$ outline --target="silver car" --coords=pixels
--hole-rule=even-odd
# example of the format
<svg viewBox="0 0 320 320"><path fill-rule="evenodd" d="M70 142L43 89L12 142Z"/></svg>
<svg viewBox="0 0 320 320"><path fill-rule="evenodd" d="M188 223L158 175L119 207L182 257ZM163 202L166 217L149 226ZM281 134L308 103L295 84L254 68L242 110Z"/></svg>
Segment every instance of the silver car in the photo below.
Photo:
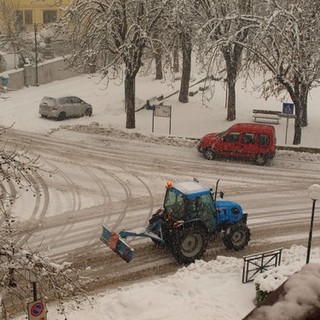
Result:
<svg viewBox="0 0 320 320"><path fill-rule="evenodd" d="M60 121L70 117L92 116L92 106L78 97L74 96L52 97L45 96L42 99L39 106L39 112L42 117L49 118L55 118Z"/></svg>

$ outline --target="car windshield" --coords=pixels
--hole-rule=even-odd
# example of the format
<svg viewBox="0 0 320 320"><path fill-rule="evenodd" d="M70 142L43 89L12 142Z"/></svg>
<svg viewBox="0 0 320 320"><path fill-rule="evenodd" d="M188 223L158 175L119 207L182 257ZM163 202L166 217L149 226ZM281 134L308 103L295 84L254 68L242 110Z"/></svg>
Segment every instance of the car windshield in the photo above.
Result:
<svg viewBox="0 0 320 320"><path fill-rule="evenodd" d="M226 130L224 131L223 131L217 134L217 138L220 138L224 136L227 132Z"/></svg>

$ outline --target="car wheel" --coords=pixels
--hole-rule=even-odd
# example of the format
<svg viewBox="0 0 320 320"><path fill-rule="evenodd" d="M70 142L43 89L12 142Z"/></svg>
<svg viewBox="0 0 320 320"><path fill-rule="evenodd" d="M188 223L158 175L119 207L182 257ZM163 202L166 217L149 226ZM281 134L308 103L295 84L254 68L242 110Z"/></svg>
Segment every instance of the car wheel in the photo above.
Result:
<svg viewBox="0 0 320 320"><path fill-rule="evenodd" d="M216 156L215 152L210 148L208 148L204 150L203 153L204 157L208 160L213 160Z"/></svg>
<svg viewBox="0 0 320 320"><path fill-rule="evenodd" d="M87 116L91 116L92 114L92 109L88 108L87 110L86 108L85 115Z"/></svg>
<svg viewBox="0 0 320 320"><path fill-rule="evenodd" d="M267 160L265 155L262 154L258 154L255 159L255 163L258 165L263 166L265 165Z"/></svg>
<svg viewBox="0 0 320 320"><path fill-rule="evenodd" d="M66 113L65 112L61 112L58 116L58 120L61 121L65 119L66 119Z"/></svg>

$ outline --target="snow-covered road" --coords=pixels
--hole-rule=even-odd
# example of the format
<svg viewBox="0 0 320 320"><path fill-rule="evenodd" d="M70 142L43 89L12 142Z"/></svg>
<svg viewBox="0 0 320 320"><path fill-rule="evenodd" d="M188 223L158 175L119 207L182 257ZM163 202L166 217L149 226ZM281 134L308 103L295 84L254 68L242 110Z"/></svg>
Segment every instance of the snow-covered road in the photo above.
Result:
<svg viewBox="0 0 320 320"><path fill-rule="evenodd" d="M116 281L121 278L113 273L125 274L128 279L133 278L133 272L143 276L154 274L154 268L162 267L162 271L169 271L177 267L173 259L167 252L154 248L150 240L133 239L129 241L136 249L136 258L129 268L99 240L102 224L117 231L122 229L141 230L147 223L150 216L162 203L167 180L180 180L196 178L206 185L214 187L217 179L220 179L219 187L225 194L225 199L239 202L249 215L248 222L252 232L252 240L248 248L236 255L241 256L281 246L289 247L293 244L307 244L311 206L311 201L307 196L307 190L309 186L320 181L320 156L283 151L279 151L277 156L270 166L262 167L247 163L205 160L194 148L185 146L185 140L181 140L181 145L168 145L163 141L154 143L141 141L141 137L129 139L119 138L119 134L86 134L60 129L48 136L40 136L32 133L12 132L12 141L31 142L30 151L36 154L40 154L44 169L53 172L52 176L44 173L36 177L38 189L35 197L24 191L14 204L12 211L25 231L18 240L20 244L27 244L35 249L44 251L56 259L72 259L80 269L85 270L90 265L90 272L98 272L100 284ZM207 260L218 254L231 255L236 254L225 250L219 241L211 245L206 255ZM105 275L105 282L101 280L101 267L106 264L114 267ZM314 232L314 241L319 242L320 238L319 232ZM315 230L319 229L319 220L316 216Z"/></svg>

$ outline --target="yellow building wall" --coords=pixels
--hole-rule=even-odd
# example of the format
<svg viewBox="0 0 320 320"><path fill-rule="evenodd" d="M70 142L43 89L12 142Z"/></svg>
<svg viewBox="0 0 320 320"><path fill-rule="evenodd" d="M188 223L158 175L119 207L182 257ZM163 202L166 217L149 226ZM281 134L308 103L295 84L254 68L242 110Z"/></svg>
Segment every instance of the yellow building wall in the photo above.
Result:
<svg viewBox="0 0 320 320"><path fill-rule="evenodd" d="M64 13L60 8L64 8L70 4L73 0L5 0L6 5L12 7L12 10L17 11L23 12L23 26L27 29L32 30L34 23L38 24L38 27L41 28L41 24L45 24L44 19L44 11L57 11L57 20ZM25 21L25 10L32 10L32 23L26 24ZM0 17L1 20L1 14Z"/></svg>

